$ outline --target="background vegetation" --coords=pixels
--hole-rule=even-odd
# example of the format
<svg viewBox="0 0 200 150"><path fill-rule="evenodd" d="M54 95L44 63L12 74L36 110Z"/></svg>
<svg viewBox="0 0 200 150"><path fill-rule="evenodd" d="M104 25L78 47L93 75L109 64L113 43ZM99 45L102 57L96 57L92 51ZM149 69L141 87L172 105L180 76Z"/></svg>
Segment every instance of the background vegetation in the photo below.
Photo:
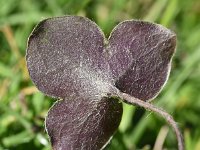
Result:
<svg viewBox="0 0 200 150"><path fill-rule="evenodd" d="M173 62L172 71L168 83L162 92L154 102L156 105L161 107L174 116L184 134L186 150L200 150L200 0L0 0L0 150L48 150L50 147L44 127L44 119L49 107L53 104L54 100L50 100L35 88L29 77L24 59L27 39L33 28L42 18L69 14L85 16L95 21L103 30L108 36L113 27L121 21L128 19L139 19L151 21L159 23L171 29L177 33L178 42L177 51L174 57ZM121 124L111 143L107 149L110 150L131 150L140 149L147 150L149 149L160 150L159 146L163 143L163 148L170 150L177 149L175 135L163 119L155 115L140 108L136 108L132 106L124 105L124 112Z"/></svg>

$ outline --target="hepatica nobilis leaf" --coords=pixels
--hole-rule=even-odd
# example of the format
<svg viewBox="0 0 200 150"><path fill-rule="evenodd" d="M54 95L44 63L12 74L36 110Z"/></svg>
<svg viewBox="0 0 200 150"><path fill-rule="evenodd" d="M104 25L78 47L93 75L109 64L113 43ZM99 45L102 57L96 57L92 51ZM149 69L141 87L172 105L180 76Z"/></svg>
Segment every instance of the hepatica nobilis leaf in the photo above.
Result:
<svg viewBox="0 0 200 150"><path fill-rule="evenodd" d="M97 25L87 18L76 16L65 16L63 17L50 18L42 21L36 26L29 39L26 58L28 68L31 78L39 90L50 96L61 99L55 103L49 111L46 120L46 128L49 135L54 150L73 150L77 149L96 150L103 148L112 136L118 127L122 116L122 105L116 97L120 93L125 93L129 95L145 102L156 96L163 86L168 76L170 67L170 62L175 49L176 41L175 34L169 30L160 25L134 20L122 22L114 28L108 40L105 39L104 35ZM133 103L127 99L123 99L127 102Z"/></svg>
<svg viewBox="0 0 200 150"><path fill-rule="evenodd" d="M176 44L176 37L174 33L167 29L162 26L146 22L138 21L126 21L121 23L113 30L109 39L109 43L108 50L110 54L109 64L112 72L115 79L115 84L118 89L123 92L131 95L139 99L146 101L155 97L163 86L169 73L170 65L170 61L174 52Z"/></svg>

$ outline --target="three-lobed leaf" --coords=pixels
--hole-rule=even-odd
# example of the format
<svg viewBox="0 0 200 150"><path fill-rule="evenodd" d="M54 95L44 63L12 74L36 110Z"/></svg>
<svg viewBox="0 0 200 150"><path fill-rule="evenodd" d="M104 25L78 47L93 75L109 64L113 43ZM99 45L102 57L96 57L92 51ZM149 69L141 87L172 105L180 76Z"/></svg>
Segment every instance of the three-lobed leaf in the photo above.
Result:
<svg viewBox="0 0 200 150"><path fill-rule="evenodd" d="M36 27L29 38L26 59L29 72L32 79L38 89L50 96L63 99L57 102L50 110L46 119L46 128L49 135L54 150L89 149L101 149L106 144L117 128L120 122L122 114L122 104L109 96L117 96L118 91L126 93L136 98L146 101L156 96L159 92L165 83L169 73L171 57L173 55L176 43L175 34L163 27L159 25L141 21L125 21L116 26L112 32L108 40L106 40L102 32L95 23L84 17L72 16L66 16L62 17L52 18L41 21Z"/></svg>

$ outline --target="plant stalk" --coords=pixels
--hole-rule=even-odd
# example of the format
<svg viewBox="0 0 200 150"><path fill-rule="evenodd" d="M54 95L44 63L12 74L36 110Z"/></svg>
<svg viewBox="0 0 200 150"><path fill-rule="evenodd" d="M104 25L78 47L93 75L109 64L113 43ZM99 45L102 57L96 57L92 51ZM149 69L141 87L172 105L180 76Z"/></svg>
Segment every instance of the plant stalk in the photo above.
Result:
<svg viewBox="0 0 200 150"><path fill-rule="evenodd" d="M158 114L164 118L172 128L174 131L176 135L178 144L178 150L184 150L184 142L182 134L179 129L177 124L174 120L172 116L168 113L160 108L158 108L152 104L148 102L143 101L139 99L133 97L128 94L124 93L119 93L119 97L125 101L126 102L130 104L131 104L142 107L146 109L154 112Z"/></svg>

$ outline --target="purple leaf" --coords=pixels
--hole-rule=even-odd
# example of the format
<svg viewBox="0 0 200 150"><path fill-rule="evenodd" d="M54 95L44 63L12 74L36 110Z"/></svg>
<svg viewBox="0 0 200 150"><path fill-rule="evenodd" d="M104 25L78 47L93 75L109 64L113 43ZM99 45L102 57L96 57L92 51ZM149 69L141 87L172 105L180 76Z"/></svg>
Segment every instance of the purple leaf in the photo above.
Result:
<svg viewBox="0 0 200 150"><path fill-rule="evenodd" d="M62 149L63 150L85 148L99 149L105 145L119 125L122 114L122 105L116 101L104 97L111 93L115 93L116 89L111 85L112 77L109 70L109 66L103 54L104 52L104 36L94 22L82 17L68 16L56 18L47 19L39 23L36 27L29 39L26 60L27 58L27 64L31 78L38 88L38 89L48 95L65 99L56 103L49 112L46 122L46 128L51 140L54 150Z"/></svg>
<svg viewBox="0 0 200 150"><path fill-rule="evenodd" d="M117 102L119 100L105 98L105 97L100 100L101 101L93 99L93 101L76 97L75 98L57 102L50 110L46 119L46 127L51 140L52 145L54 150L77 150L81 149L96 150L100 149L105 146L107 142L113 134L118 126L121 120L122 110L122 104Z"/></svg>
<svg viewBox="0 0 200 150"><path fill-rule="evenodd" d="M85 18L81 17L69 16L47 19L39 23L33 32L29 39L26 59L29 70L30 75L33 81L39 89L46 94L51 96L64 98L64 97L76 94L75 91L84 92L98 93L102 93L103 91L100 92L96 90L97 84L107 84L111 79L108 74L109 73L108 69L108 65L105 61L103 54L104 46L104 38L102 33L95 23ZM93 92L93 87L95 89Z"/></svg>
<svg viewBox="0 0 200 150"><path fill-rule="evenodd" d="M122 104L109 96L119 96L117 92L123 92L131 95L144 101L151 99L156 96L161 89L165 82L169 73L171 58L174 52L176 41L175 34L162 26L140 21L127 21L120 24L113 30L107 43L103 34L96 24L85 17L71 16L58 17L41 21L36 27L29 38L26 59L29 73L33 81L39 90L50 96L63 99L57 102L50 110L46 119L46 128L49 135L54 150L89 149L97 150L105 146L107 142L116 130L120 122L122 114Z"/></svg>
<svg viewBox="0 0 200 150"><path fill-rule="evenodd" d="M175 50L176 42L176 37L174 33L160 25L150 23L141 21L125 21L116 26L112 32L110 36L109 41L108 50L111 55L109 60L110 68L114 77L116 80L115 84L118 89L122 92L129 94L134 97L145 101L151 99L156 96L163 86L166 81L169 74L170 66L170 62L173 54Z"/></svg>

